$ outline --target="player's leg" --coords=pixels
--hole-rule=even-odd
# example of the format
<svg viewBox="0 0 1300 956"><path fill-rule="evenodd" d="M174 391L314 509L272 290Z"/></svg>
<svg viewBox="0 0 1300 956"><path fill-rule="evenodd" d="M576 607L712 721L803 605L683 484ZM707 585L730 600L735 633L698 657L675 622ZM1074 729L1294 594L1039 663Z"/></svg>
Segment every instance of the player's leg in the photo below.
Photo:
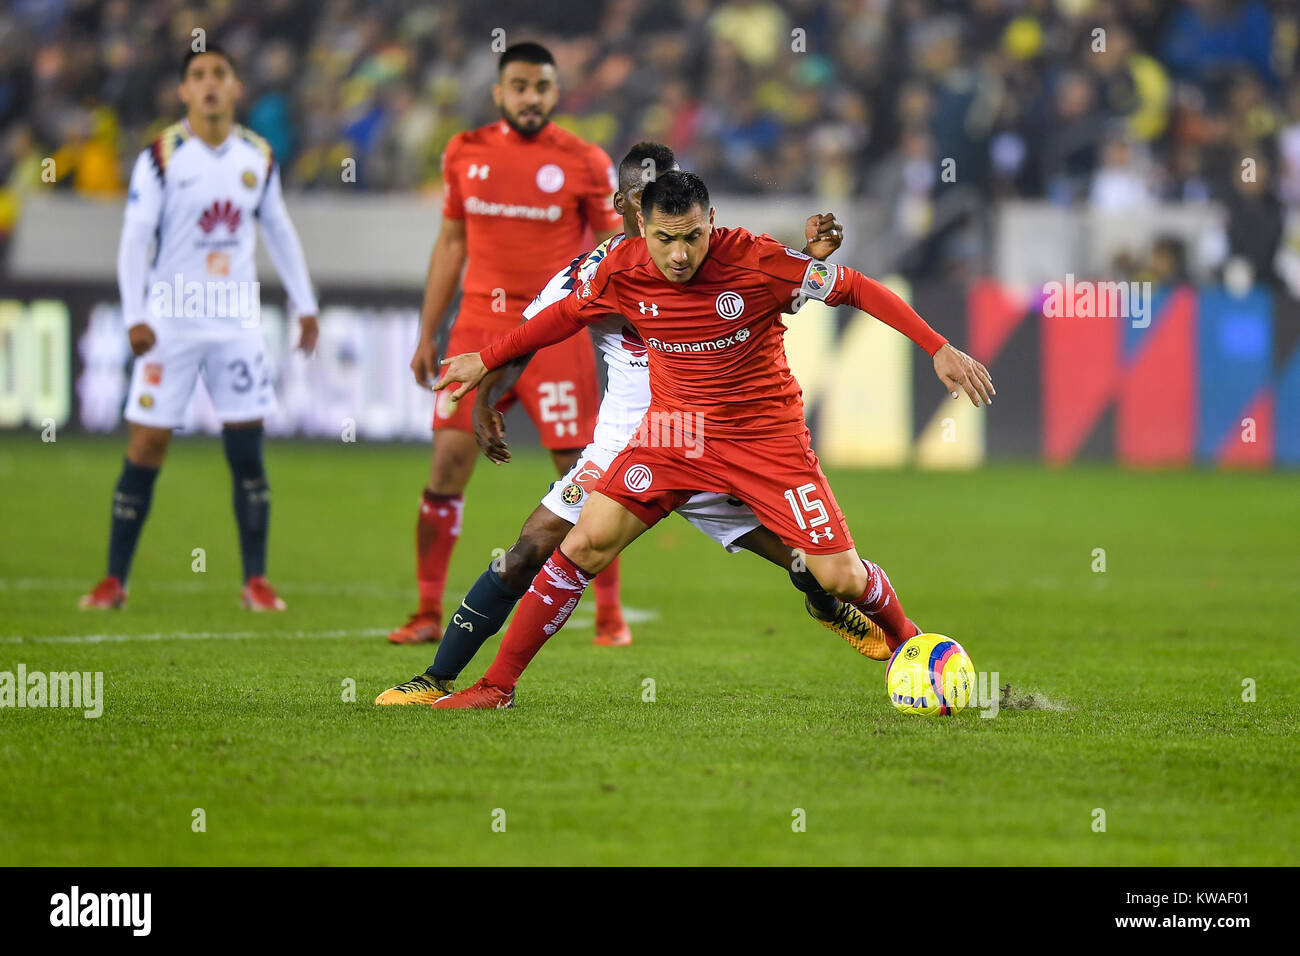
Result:
<svg viewBox="0 0 1300 956"><path fill-rule="evenodd" d="M514 546L485 570L470 588L459 607L449 620L432 665L423 673L380 694L374 702L378 705L428 704L453 692L454 682L483 644L498 632L548 558L574 525L540 504L526 521Z"/></svg>
<svg viewBox="0 0 1300 956"><path fill-rule="evenodd" d="M802 552L787 545L773 532L761 524L751 509L729 494L703 493L693 496L676 510L693 526L732 553L745 549L787 571L792 583L804 596L804 608L812 618L842 638L861 654L875 660L888 660L889 652L885 636L863 613L824 590L806 566Z"/></svg>
<svg viewBox="0 0 1300 956"><path fill-rule="evenodd" d="M223 445L232 480L232 505L239 538L243 576L241 603L252 611L283 611L286 606L266 578L271 494L263 457L263 418L276 410L272 371L259 329L240 330L229 338L213 345L205 356L201 370L216 413L223 425Z"/></svg>
<svg viewBox="0 0 1300 956"><path fill-rule="evenodd" d="M595 493L586 501L579 519L534 578L519 605L494 660L481 681L471 687L434 703L436 709L490 709L513 706L516 681L543 644L564 626L592 578L610 564L619 553L651 525L605 494Z"/></svg>
<svg viewBox="0 0 1300 956"><path fill-rule="evenodd" d="M460 428L439 427L435 418L435 436L432 448L428 480L423 491L416 524L416 571L419 602L417 609L404 625L389 633L388 640L396 644L412 644L439 641L442 636L442 604L451 557L461 532L464 504L464 492L476 462L478 446L471 432ZM472 399L467 397L460 405L467 410ZM445 391L439 395L439 405L444 404ZM455 408L452 413L459 417L461 408Z"/></svg>
<svg viewBox="0 0 1300 956"><path fill-rule="evenodd" d="M168 449L173 429L180 426L191 396L205 345L188 340L161 323L155 326L156 343L148 352L134 360L124 416L128 424L128 442L123 466L114 490L106 577L78 602L82 608L103 609L122 607L127 597L126 584L140 535L151 506L153 490Z"/></svg>
<svg viewBox="0 0 1300 956"><path fill-rule="evenodd" d="M920 630L908 620L887 576L879 566L861 559L855 550L849 529L805 431L802 435L738 442L714 442L723 446L735 492L787 544L801 549L804 563L825 590L842 601L849 602L882 630L890 651Z"/></svg>
<svg viewBox="0 0 1300 956"><path fill-rule="evenodd" d="M475 467L479 450L473 435L472 410L476 393L471 391L458 402L453 401L449 390L437 394L432 422L433 440L428 478L422 493L416 520L416 574L419 599L417 609L403 625L390 632L387 639L394 644L430 643L442 639L442 605L451 557L461 532L465 490ZM459 315L448 337L446 355L478 351L487 346L494 337L493 331L474 324L466 324Z"/></svg>
<svg viewBox="0 0 1300 956"><path fill-rule="evenodd" d="M513 390L538 430L543 446L550 450L559 474L566 474L573 463L574 449L581 449L592 441L599 410L598 381L593 347L588 336L576 336L536 353ZM618 563L616 559L594 582L596 605L596 645L623 646L631 643L632 636L621 607Z"/></svg>

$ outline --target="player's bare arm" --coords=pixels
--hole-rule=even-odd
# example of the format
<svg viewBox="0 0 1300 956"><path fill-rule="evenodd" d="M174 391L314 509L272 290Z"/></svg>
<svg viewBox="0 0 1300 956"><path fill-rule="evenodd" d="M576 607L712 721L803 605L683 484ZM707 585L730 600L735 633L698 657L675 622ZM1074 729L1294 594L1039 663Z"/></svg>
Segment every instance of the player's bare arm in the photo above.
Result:
<svg viewBox="0 0 1300 956"><path fill-rule="evenodd" d="M481 358L481 353L475 352L451 357L443 362L441 376L431 389L436 392L441 391L455 383L460 383L459 387L452 393L452 400L457 402L480 383L488 371Z"/></svg>
<svg viewBox="0 0 1300 956"><path fill-rule="evenodd" d="M466 237L464 220L444 218L431 256L421 314L420 336L410 366L418 385L427 388L437 368L437 335L454 293L466 260Z"/></svg>
<svg viewBox="0 0 1300 956"><path fill-rule="evenodd" d="M838 249L844 240L843 226L837 222L834 213L813 214L806 220L805 227L806 245L801 252L820 260L826 259Z"/></svg>
<svg viewBox="0 0 1300 956"><path fill-rule="evenodd" d="M532 356L528 355L511 361L502 366L487 373L475 394L475 401L472 411L473 429L476 440L488 459L497 464L509 463L511 458L505 438L504 416L497 410L496 405L518 381Z"/></svg>
<svg viewBox="0 0 1300 956"><path fill-rule="evenodd" d="M300 333L297 348L309 355L314 352L319 336L319 329L317 315L304 315L299 318Z"/></svg>
<svg viewBox="0 0 1300 956"><path fill-rule="evenodd" d="M128 337L131 350L135 356L141 356L150 350L156 342L156 337L152 328L145 322L133 324L128 331Z"/></svg>
<svg viewBox="0 0 1300 956"><path fill-rule="evenodd" d="M987 368L967 354L949 344L945 344L934 355L933 359L936 375L949 390L954 399L959 397L959 389L964 391L977 408L983 403L990 405L996 392Z"/></svg>

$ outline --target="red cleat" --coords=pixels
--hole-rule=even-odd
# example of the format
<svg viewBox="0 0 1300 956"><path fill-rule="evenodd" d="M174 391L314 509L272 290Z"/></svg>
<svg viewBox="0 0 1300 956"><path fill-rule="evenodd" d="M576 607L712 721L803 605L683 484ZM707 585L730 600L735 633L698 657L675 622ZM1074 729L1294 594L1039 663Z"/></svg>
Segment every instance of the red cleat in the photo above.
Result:
<svg viewBox="0 0 1300 956"><path fill-rule="evenodd" d="M111 576L107 576L96 585L92 592L81 597L78 602L80 608L101 610L114 609L121 609L126 602L127 592L118 578Z"/></svg>
<svg viewBox="0 0 1300 956"><path fill-rule="evenodd" d="M508 692L488 682L485 677L470 687L437 700L430 705L434 709L507 709L514 707L514 690Z"/></svg>
<svg viewBox="0 0 1300 956"><path fill-rule="evenodd" d="M603 609L598 610L596 617L596 635L593 641L594 645L613 647L630 645L633 641L630 629L623 617L620 608L616 607L611 611L607 612Z"/></svg>
<svg viewBox="0 0 1300 956"><path fill-rule="evenodd" d="M241 594L243 606L254 612L269 611L283 611L287 608L285 602L278 596L264 576L249 578Z"/></svg>
<svg viewBox="0 0 1300 956"><path fill-rule="evenodd" d="M405 624L389 633L387 639L390 643L403 645L439 642L442 636L442 628L439 614L434 612L416 612L409 617Z"/></svg>

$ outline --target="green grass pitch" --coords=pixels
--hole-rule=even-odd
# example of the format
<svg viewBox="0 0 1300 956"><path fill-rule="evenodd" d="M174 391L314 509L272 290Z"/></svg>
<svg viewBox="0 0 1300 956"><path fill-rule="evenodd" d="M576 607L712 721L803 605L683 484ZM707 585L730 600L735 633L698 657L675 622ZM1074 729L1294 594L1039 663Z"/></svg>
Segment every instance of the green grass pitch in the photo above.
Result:
<svg viewBox="0 0 1300 956"><path fill-rule="evenodd" d="M656 615L635 625L632 648L593 648L589 612L552 640L522 680L515 710L486 713L372 707L374 694L426 667L433 649L390 647L381 636L413 606L413 517L428 458L424 447L269 442L268 461L274 494L270 577L291 605L287 614L251 616L238 608L237 552L226 468L217 442L179 439L159 483L133 574L130 606L122 613L78 612L74 601L102 574L111 493L122 441L28 435L0 439L0 671L103 671L105 707L97 720L68 709L0 709L0 864L1300 864L1296 616L1300 608L1300 495L1295 474L1149 473L1004 465L964 474L830 472L861 552L885 565L913 618L964 643L978 668L1044 706L930 720L897 714L884 696L883 671L812 622L782 573L748 555L729 556L674 517L634 545L623 561L624 602ZM451 573L451 604L515 534L550 479L547 461L534 454L501 469L479 463ZM471 664L464 683L480 677L498 643L494 638ZM193 572L193 548L206 549L206 572Z"/></svg>

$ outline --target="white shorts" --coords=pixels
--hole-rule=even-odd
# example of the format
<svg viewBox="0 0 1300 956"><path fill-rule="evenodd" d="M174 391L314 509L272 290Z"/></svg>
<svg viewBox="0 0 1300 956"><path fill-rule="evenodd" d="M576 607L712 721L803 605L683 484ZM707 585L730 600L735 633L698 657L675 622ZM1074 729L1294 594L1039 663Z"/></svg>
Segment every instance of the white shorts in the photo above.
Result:
<svg viewBox="0 0 1300 956"><path fill-rule="evenodd" d="M675 510L698 530L718 543L732 554L744 549L734 543L741 537L760 527L761 523L749 507L738 500L722 493L707 492L696 494ZM575 525L592 488L619 452L602 448L593 443L584 449L577 463L563 478L553 484L540 503L558 517Z"/></svg>
<svg viewBox="0 0 1300 956"><path fill-rule="evenodd" d="M257 420L269 416L276 407L271 371L260 329L247 329L196 319L196 326L177 329L171 322L153 325L157 341L151 350L135 359L124 417L135 424L172 429L181 427L200 371L218 417L222 423Z"/></svg>

